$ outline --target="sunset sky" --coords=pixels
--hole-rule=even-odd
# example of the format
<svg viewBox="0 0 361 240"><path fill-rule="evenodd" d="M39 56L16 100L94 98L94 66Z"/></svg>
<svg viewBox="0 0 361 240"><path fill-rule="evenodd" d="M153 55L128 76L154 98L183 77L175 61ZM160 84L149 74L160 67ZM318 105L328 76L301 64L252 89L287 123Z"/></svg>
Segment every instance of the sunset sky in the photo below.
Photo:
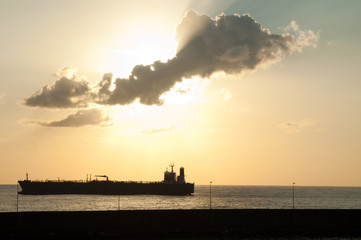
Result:
<svg viewBox="0 0 361 240"><path fill-rule="evenodd" d="M186 180L196 184L237 185L290 185L294 182L298 185L361 186L361 19L361 1L334 1L330 0L310 1L269 0L229 1L200 0L196 1L162 1L32 0L0 0L0 164L0 184L14 184L28 172L30 179L85 179L87 174L107 174L111 180L132 180L155 181L162 180L164 171L173 162L178 173L180 166L185 167Z"/></svg>

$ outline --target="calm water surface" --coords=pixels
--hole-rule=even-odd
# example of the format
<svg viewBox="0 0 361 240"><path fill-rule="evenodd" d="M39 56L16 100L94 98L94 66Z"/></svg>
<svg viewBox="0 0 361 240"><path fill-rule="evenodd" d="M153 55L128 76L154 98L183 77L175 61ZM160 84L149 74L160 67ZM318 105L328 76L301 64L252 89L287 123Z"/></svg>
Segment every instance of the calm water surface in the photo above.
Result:
<svg viewBox="0 0 361 240"><path fill-rule="evenodd" d="M167 196L145 195L117 196L89 195L18 195L18 211L78 211L109 210L118 210L155 209L208 209L210 206L210 186L195 185L195 192L193 196ZM212 186L212 208L223 209L251 209L256 208L279 209L288 209L293 208L293 197L292 186ZM307 187L295 186L295 208L302 209L361 209L361 187ZM17 185L0 185L0 212L13 212L17 211Z"/></svg>

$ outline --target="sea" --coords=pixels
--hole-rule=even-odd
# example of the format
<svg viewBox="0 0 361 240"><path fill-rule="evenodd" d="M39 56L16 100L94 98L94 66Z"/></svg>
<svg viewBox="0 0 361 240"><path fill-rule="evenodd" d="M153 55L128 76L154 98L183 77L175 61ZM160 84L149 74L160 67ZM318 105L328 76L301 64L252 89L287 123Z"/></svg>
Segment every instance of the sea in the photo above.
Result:
<svg viewBox="0 0 361 240"><path fill-rule="evenodd" d="M103 195L17 195L17 185L0 185L0 212L51 211L98 211L121 210L188 209L291 209L361 209L361 187L321 187L299 186L232 186L210 185L195 185L195 193L191 196L173 196L139 195L113 196Z"/></svg>

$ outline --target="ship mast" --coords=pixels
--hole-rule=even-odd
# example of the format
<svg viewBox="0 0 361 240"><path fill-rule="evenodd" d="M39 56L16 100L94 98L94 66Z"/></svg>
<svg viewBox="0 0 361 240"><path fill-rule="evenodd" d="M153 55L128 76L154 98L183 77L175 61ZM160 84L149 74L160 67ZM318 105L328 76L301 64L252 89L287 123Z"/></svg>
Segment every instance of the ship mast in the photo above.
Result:
<svg viewBox="0 0 361 240"><path fill-rule="evenodd" d="M170 164L171 170L171 171L173 174L174 162Z"/></svg>

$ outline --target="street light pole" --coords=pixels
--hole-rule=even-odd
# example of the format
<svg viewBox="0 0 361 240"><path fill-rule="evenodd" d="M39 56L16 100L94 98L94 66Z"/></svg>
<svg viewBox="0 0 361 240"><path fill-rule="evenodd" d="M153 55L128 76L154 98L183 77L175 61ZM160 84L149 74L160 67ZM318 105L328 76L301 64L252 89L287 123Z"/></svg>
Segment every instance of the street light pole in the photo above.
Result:
<svg viewBox="0 0 361 240"><path fill-rule="evenodd" d="M17 211L18 213L18 209L19 197L19 185L17 182Z"/></svg>
<svg viewBox="0 0 361 240"><path fill-rule="evenodd" d="M293 195L293 210L295 208L294 205L294 188L295 182L293 182L293 189L292 187Z"/></svg>
<svg viewBox="0 0 361 240"><path fill-rule="evenodd" d="M211 195L212 191L211 193L211 187L212 181L210 181L210 205L210 209L212 209L212 205L211 204L212 204L211 199Z"/></svg>

